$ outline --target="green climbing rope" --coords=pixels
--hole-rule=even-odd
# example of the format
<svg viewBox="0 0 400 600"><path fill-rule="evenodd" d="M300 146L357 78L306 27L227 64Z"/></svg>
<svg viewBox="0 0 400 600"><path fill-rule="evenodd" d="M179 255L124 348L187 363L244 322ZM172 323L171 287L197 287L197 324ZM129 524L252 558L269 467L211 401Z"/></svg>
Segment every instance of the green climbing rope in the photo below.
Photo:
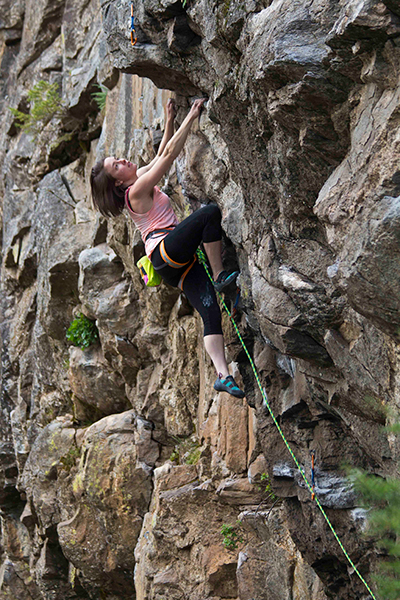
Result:
<svg viewBox="0 0 400 600"><path fill-rule="evenodd" d="M309 490L312 498L314 493L315 502L325 519L335 538L348 561L355 572L370 594L373 600L378 600L348 554L327 515L315 494L312 486L305 475L304 470L301 466L284 435L282 430L271 408L265 391L262 386L260 379L253 360L244 342L237 325L221 295L218 291L217 294L233 325L237 335L248 358L264 401L267 408L278 430L280 435L297 467ZM203 265L209 278L213 282L212 277L208 269L205 254L198 248L197 253L199 262Z"/></svg>

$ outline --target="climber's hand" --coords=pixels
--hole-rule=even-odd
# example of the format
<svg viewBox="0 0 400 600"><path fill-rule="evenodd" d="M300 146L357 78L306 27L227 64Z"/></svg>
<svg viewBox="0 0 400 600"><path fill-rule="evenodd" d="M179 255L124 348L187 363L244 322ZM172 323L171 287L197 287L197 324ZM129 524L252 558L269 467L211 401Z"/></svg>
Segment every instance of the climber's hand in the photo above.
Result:
<svg viewBox="0 0 400 600"><path fill-rule="evenodd" d="M196 99L193 104L190 110L190 115L194 118L199 117L204 104L207 100L207 98L203 98L199 99Z"/></svg>
<svg viewBox="0 0 400 600"><path fill-rule="evenodd" d="M176 116L177 112L177 110L176 103L174 99L170 98L167 103L166 108L167 119L172 120L174 120Z"/></svg>

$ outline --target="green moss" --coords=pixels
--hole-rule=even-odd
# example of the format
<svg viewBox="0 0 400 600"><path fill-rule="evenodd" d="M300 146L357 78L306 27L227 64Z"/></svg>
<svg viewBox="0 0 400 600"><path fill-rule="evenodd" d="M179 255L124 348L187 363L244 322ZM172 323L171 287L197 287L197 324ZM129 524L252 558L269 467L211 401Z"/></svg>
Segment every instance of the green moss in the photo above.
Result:
<svg viewBox="0 0 400 600"><path fill-rule="evenodd" d="M71 563L70 562L69 577L69 582L72 588L73 589L74 589L77 570L75 566Z"/></svg>
<svg viewBox="0 0 400 600"><path fill-rule="evenodd" d="M61 456L60 462L63 466L64 469L69 472L76 463L77 459L79 459L81 454L81 450L74 444L73 444L66 455L62 457Z"/></svg>
<svg viewBox="0 0 400 600"><path fill-rule="evenodd" d="M172 462L175 462L179 463L179 451L175 448L173 452L171 454L169 458Z"/></svg>
<svg viewBox="0 0 400 600"><path fill-rule="evenodd" d="M384 420L388 417L388 412L389 414L388 407L384 403L377 398L373 396L369 395L364 395L364 401L376 415L379 419Z"/></svg>
<svg viewBox="0 0 400 600"><path fill-rule="evenodd" d="M224 0L222 11L224 18L226 18L228 14L231 4L231 0Z"/></svg>
<svg viewBox="0 0 400 600"><path fill-rule="evenodd" d="M53 432L52 436L49 442L49 447L50 451L55 452L57 452L58 448L54 438L58 435L58 433L60 432L56 431L54 432Z"/></svg>

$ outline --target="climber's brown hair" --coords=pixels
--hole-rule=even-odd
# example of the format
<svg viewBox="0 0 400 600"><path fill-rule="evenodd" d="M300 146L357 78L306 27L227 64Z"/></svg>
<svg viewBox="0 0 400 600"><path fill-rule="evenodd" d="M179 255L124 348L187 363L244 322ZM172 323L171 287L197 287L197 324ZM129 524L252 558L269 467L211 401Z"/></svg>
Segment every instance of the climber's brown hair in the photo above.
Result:
<svg viewBox="0 0 400 600"><path fill-rule="evenodd" d="M95 206L103 216L118 216L123 210L125 205L124 196L124 189L115 185L115 179L104 169L104 159L97 162L91 170L90 181L93 201Z"/></svg>

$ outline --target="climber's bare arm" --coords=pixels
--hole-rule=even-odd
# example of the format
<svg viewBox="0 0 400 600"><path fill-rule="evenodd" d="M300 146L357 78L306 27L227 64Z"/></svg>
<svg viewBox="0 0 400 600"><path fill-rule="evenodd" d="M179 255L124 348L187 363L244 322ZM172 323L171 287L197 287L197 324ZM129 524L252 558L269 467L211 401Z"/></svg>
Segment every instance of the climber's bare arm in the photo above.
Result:
<svg viewBox="0 0 400 600"><path fill-rule="evenodd" d="M165 123L165 127L163 137L158 150L156 157L147 165L138 169L137 173L137 177L139 178L149 171L156 164L163 153L167 144L172 137L174 133L174 121L177 113L176 104L174 99L170 98L167 103L165 109L166 116Z"/></svg>
<svg viewBox="0 0 400 600"><path fill-rule="evenodd" d="M188 114L178 130L167 143L161 155L150 169L139 178L129 189L129 199L133 210L142 214L150 209L152 205L152 197L154 186L158 184L162 177L166 174L181 151L189 133L192 123L200 114L202 107L207 99L203 98L195 101L192 106Z"/></svg>

